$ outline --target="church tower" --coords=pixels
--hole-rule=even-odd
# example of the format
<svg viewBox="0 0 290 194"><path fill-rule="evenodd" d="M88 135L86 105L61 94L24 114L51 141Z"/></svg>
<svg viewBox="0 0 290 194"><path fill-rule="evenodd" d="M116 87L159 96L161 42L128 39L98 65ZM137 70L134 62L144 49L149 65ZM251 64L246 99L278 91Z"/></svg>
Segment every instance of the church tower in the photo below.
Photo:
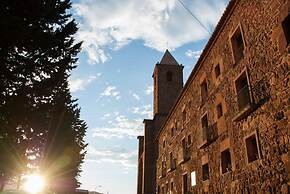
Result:
<svg viewBox="0 0 290 194"><path fill-rule="evenodd" d="M168 50L166 50L166 51L160 62L156 64L153 75L154 83L154 116L157 114L168 114L170 110L181 91L183 87L183 66L179 64L178 63Z"/></svg>

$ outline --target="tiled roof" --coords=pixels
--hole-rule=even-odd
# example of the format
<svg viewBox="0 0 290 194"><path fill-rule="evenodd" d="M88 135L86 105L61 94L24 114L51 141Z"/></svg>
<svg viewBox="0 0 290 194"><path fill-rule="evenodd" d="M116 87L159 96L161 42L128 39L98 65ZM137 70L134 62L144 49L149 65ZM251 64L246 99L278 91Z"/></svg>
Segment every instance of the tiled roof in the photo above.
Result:
<svg viewBox="0 0 290 194"><path fill-rule="evenodd" d="M168 50L166 50L164 55L161 60L159 64L170 65L179 65L175 58L174 58Z"/></svg>

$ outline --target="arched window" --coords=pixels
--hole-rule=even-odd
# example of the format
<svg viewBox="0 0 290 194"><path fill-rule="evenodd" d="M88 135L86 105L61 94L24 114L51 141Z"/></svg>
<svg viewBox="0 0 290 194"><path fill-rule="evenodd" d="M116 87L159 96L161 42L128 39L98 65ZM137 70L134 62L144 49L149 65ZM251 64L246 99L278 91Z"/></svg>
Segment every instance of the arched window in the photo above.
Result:
<svg viewBox="0 0 290 194"><path fill-rule="evenodd" d="M173 73L170 71L168 71L166 77L167 75L167 81L172 81Z"/></svg>

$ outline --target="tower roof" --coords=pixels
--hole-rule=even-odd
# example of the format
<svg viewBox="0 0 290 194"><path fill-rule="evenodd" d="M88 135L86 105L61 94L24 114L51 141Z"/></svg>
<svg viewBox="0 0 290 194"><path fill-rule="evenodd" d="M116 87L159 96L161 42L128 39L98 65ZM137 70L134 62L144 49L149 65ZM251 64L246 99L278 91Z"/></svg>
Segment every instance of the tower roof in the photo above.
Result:
<svg viewBox="0 0 290 194"><path fill-rule="evenodd" d="M175 58L174 58L168 50L167 48L165 52L165 53L162 58L160 62L160 64L169 65L179 65Z"/></svg>

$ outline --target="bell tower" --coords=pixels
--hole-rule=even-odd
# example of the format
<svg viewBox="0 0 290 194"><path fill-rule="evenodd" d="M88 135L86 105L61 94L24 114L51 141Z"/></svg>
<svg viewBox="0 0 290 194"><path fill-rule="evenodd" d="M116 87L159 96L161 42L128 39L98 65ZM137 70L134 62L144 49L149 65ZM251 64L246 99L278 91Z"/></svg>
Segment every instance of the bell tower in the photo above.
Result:
<svg viewBox="0 0 290 194"><path fill-rule="evenodd" d="M154 83L154 116L157 114L168 114L176 99L180 93L183 87L183 68L185 67L178 63L168 50L166 50L166 51L160 62L156 64L153 75Z"/></svg>

